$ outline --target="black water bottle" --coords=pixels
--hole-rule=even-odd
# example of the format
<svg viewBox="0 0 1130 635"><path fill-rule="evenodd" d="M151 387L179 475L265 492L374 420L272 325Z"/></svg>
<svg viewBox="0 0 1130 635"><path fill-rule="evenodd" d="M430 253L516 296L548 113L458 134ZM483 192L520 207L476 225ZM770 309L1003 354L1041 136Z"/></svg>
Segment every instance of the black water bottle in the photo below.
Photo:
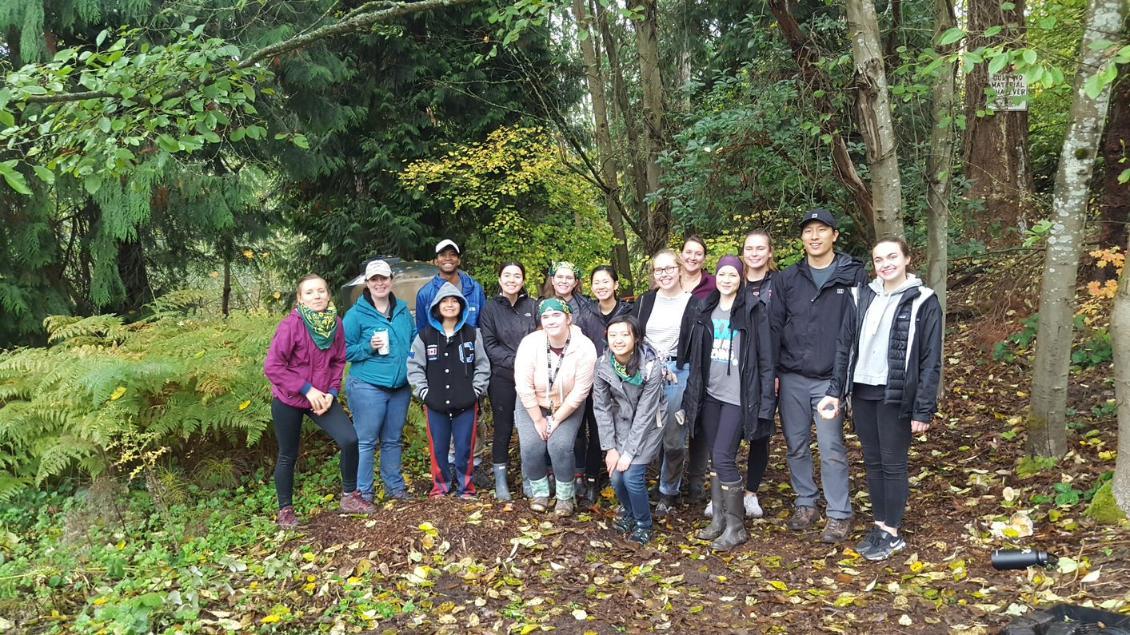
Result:
<svg viewBox="0 0 1130 635"><path fill-rule="evenodd" d="M1050 567L1055 565L1058 561L1057 557L1044 551L1032 550L1014 550L998 549L991 554L991 562L993 567L998 570L1014 570L1023 569L1034 566Z"/></svg>

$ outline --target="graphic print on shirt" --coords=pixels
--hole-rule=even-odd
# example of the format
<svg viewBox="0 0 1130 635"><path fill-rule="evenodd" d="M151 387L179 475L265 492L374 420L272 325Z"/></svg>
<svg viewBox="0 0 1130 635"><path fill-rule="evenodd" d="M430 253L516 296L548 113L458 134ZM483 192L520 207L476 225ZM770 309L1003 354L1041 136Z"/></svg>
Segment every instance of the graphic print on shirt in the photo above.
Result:
<svg viewBox="0 0 1130 635"><path fill-rule="evenodd" d="M712 363L723 365L729 364L736 368L738 364L736 352L733 346L733 338L734 334L731 328L728 315L724 318L712 318L713 328L713 341L710 358Z"/></svg>

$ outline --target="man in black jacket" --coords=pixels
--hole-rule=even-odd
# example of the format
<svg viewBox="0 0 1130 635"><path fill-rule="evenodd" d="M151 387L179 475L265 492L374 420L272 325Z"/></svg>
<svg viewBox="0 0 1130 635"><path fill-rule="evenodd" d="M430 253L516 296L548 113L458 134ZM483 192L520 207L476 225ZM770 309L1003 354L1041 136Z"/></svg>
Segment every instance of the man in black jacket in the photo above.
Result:
<svg viewBox="0 0 1130 635"><path fill-rule="evenodd" d="M810 447L812 423L815 419L821 462L821 482L827 509L827 520L821 540L831 543L842 541L850 535L852 512L850 497L849 468L844 442L842 413L829 420L816 415L816 406L826 393L833 373L837 337L851 301L850 288L868 282L863 262L833 250L839 236L837 219L825 208L809 211L799 222L806 258L774 277L770 308L771 329L777 349L777 366L779 381L779 409L788 451L791 484L796 496L794 513L788 522L789 529L800 531L810 527L820 518L817 504L820 493L815 484L813 459Z"/></svg>

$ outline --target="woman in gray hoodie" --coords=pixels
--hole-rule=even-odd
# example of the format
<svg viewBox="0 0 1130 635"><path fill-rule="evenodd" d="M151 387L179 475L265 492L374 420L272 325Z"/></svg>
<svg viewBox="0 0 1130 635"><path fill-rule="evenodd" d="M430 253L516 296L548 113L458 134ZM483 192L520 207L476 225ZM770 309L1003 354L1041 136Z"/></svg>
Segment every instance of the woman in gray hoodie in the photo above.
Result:
<svg viewBox="0 0 1130 635"><path fill-rule="evenodd" d="M651 540L653 523L646 482L647 467L656 455L662 442L665 409L666 365L659 361L654 351L644 343L639 322L631 315L620 315L611 320L607 329L608 347L597 362L593 391L594 411L601 448L605 455L605 465L623 510L615 525L629 535L630 540L643 544Z"/></svg>
<svg viewBox="0 0 1130 635"><path fill-rule="evenodd" d="M816 408L826 420L834 418L845 395L852 394L854 428L862 444L875 523L855 549L868 560L884 560L907 546L899 532L909 492L907 458L912 435L926 433L936 412L942 353L942 310L936 294L906 269L910 263L908 244L900 237L881 238L873 248L872 260L877 277L868 285L852 289L855 308L845 319L838 339L835 366L827 393Z"/></svg>

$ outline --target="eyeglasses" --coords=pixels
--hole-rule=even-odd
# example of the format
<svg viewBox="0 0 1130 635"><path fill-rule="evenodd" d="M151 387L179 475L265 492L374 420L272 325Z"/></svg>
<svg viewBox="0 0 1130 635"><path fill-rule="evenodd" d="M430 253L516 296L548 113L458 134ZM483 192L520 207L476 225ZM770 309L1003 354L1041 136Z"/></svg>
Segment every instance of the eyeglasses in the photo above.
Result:
<svg viewBox="0 0 1130 635"><path fill-rule="evenodd" d="M678 266L668 266L666 267L658 267L654 269L655 273L671 274L678 271Z"/></svg>

